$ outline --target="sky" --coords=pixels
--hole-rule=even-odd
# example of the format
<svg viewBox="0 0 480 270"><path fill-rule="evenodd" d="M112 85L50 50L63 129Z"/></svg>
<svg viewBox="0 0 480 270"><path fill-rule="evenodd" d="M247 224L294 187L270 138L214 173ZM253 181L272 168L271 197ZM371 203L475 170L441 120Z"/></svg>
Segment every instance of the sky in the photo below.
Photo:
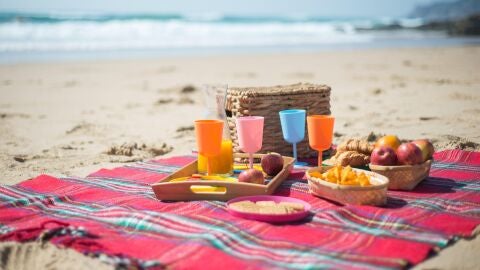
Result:
<svg viewBox="0 0 480 270"><path fill-rule="evenodd" d="M436 0L79 0L75 1L67 0L0 0L0 11L50 12L79 12L102 13L169 13L204 14L222 14L284 15L288 14L328 16L363 17L383 17L399 17L407 15L416 5L434 2Z"/></svg>

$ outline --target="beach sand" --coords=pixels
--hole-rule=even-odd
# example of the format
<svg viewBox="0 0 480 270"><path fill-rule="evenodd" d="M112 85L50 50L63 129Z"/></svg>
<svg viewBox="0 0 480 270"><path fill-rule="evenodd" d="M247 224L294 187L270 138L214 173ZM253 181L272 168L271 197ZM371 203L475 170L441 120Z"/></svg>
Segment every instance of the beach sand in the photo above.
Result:
<svg viewBox="0 0 480 270"><path fill-rule="evenodd" d="M452 47L446 48L386 49L286 54L255 54L185 57L166 57L157 59L84 61L68 62L0 65L0 167L2 184L14 184L43 173L59 176L69 175L82 176L101 168L112 168L129 162L161 156L188 154L195 145L192 122L204 114L201 87L202 83L227 83L231 86L263 86L307 82L326 84L332 87L331 101L332 113L336 117L335 138L336 144L347 137L366 136L372 132L376 134L396 134L402 139L431 138L437 150L457 148L480 151L480 47ZM418 269L447 268L468 268L479 263L478 253L480 242L478 237L470 241L462 240L421 265ZM92 259L70 251L54 251L59 256L76 256L87 263ZM55 247L48 245L42 248L36 247L40 254L50 254ZM1 244L1 251L5 255L6 246L11 244ZM16 260L13 270L22 261ZM15 256L10 254L10 262Z"/></svg>

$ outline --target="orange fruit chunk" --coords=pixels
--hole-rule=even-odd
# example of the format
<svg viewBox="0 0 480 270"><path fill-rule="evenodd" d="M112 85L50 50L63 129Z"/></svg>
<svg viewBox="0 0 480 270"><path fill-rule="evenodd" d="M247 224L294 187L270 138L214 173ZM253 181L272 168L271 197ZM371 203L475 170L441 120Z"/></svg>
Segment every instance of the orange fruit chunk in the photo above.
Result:
<svg viewBox="0 0 480 270"><path fill-rule="evenodd" d="M399 139L396 135L386 135L377 140L375 147L386 146L390 147L394 150L396 151L398 147L399 147L401 143Z"/></svg>
<svg viewBox="0 0 480 270"><path fill-rule="evenodd" d="M326 171L327 172L322 173L318 171L310 172L310 176L329 182L341 185L367 186L371 185L369 176L362 172L357 172L353 170L350 166L342 167L344 166L337 166L333 167Z"/></svg>

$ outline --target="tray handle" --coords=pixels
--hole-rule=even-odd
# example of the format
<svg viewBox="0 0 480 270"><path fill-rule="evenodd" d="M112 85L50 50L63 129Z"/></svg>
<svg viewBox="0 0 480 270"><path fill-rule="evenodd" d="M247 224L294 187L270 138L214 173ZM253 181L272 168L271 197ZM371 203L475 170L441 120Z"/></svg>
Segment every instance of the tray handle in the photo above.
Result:
<svg viewBox="0 0 480 270"><path fill-rule="evenodd" d="M228 196L255 193L263 193L264 185L261 185L246 183L240 186L234 184L234 182L214 181L187 181L183 182L178 182L174 183L170 182L164 183L158 183L151 186L158 198L167 197L171 200L175 199L176 195L179 198L194 195L198 195L207 196L205 195L219 196L230 195Z"/></svg>

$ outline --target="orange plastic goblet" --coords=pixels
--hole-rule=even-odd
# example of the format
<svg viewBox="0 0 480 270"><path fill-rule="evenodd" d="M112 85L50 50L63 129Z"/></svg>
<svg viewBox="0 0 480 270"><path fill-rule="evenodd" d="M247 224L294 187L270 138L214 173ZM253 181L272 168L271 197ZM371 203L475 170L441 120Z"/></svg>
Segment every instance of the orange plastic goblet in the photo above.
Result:
<svg viewBox="0 0 480 270"><path fill-rule="evenodd" d="M312 115L307 117L307 124L309 141L310 147L318 151L318 166L321 167L322 165L322 152L330 148L332 143L333 132L334 122L334 117L327 115Z"/></svg>
<svg viewBox="0 0 480 270"><path fill-rule="evenodd" d="M223 121L219 120L195 120L195 129L196 137L197 141L198 153L206 157L207 161L207 175L211 174L210 158L219 155L221 151L222 136L223 130Z"/></svg>

